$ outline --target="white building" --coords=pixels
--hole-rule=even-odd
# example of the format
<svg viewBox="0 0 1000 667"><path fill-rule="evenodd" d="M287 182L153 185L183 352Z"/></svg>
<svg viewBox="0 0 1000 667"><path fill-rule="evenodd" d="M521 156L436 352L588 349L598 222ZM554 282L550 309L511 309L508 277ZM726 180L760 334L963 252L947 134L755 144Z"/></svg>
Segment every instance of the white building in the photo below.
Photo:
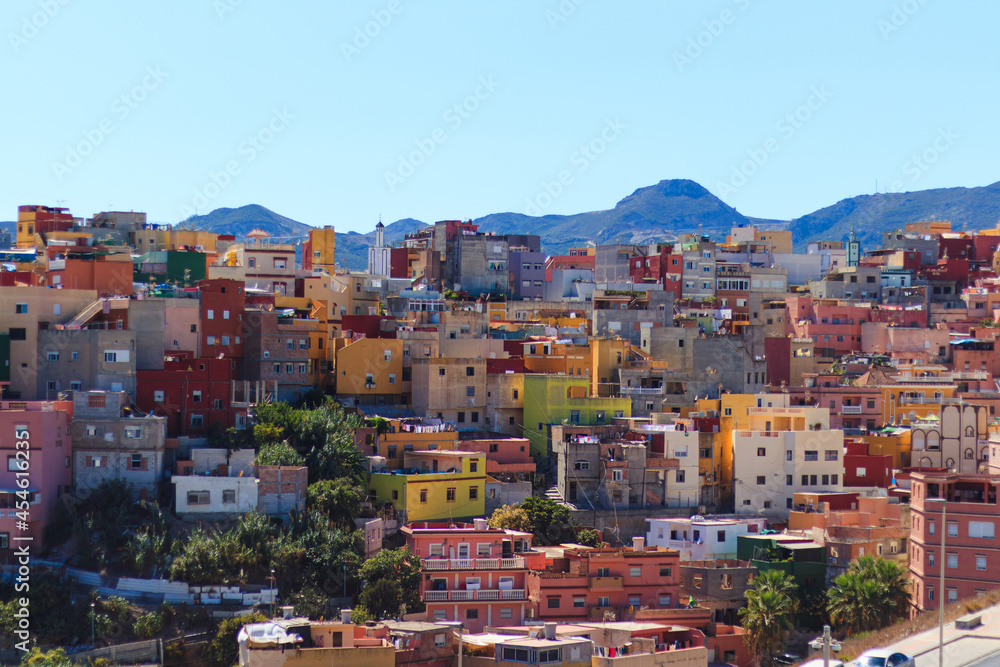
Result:
<svg viewBox="0 0 1000 667"><path fill-rule="evenodd" d="M391 248L385 244L384 237L384 225L380 220L376 227L376 236L375 245L369 247L368 254L368 273L372 275L381 276L388 276L390 273L390 254Z"/></svg>
<svg viewBox="0 0 1000 667"><path fill-rule="evenodd" d="M758 533L767 526L764 518L740 519L712 519L696 516L690 518L656 518L646 519L650 526L646 536L646 543L650 546L669 548L679 550L681 562L697 560L735 559L737 555L737 536Z"/></svg>
<svg viewBox="0 0 1000 667"><path fill-rule="evenodd" d="M786 519L792 504L793 494L797 492L841 492L843 488L844 435L842 430L829 430L829 409L814 407L755 407L748 410L749 429L733 431L736 513L741 514L765 514Z"/></svg>

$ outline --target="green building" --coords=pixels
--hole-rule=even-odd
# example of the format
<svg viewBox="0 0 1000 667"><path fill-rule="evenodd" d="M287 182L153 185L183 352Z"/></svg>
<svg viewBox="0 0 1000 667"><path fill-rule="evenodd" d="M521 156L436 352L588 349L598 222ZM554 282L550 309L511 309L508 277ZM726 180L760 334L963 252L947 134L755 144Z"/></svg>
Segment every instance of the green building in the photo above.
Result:
<svg viewBox="0 0 1000 667"><path fill-rule="evenodd" d="M134 270L133 278L134 282L146 284L153 283L170 283L186 286L195 286L198 282L207 278L207 263L208 255L202 252L181 250L167 250L147 253L139 256L133 256Z"/></svg>
<svg viewBox="0 0 1000 667"><path fill-rule="evenodd" d="M535 456L546 456L550 451L548 426L552 424L599 425L610 424L613 417L631 417L631 402L630 398L594 397L589 395L591 378L584 376L575 376L552 374L526 374L524 380L524 436L531 442L531 454Z"/></svg>

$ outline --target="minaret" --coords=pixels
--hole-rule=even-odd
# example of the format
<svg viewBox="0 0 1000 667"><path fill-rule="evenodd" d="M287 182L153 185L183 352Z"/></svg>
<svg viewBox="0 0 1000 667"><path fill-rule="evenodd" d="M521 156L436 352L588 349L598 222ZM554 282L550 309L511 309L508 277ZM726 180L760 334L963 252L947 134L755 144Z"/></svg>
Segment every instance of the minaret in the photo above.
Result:
<svg viewBox="0 0 1000 667"><path fill-rule="evenodd" d="M390 248L385 245L384 236L384 226L380 217L375 229L376 234L374 245L369 247L368 273L372 275L389 275L390 271Z"/></svg>
<svg viewBox="0 0 1000 667"><path fill-rule="evenodd" d="M855 267L860 264L861 246L859 239L857 237L854 229L852 229L848 241L846 251L846 265L849 267Z"/></svg>

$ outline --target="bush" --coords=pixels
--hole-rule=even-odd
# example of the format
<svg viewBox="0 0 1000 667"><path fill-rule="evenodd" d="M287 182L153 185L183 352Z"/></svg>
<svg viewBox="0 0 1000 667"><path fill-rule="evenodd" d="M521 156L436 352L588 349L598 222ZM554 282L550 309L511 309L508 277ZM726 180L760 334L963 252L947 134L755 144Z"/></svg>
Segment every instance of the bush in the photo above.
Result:
<svg viewBox="0 0 1000 667"><path fill-rule="evenodd" d="M223 620L219 625L215 635L209 642L205 648L205 657L211 667L231 667L238 661L238 651L237 636L241 628L247 624L268 621L267 617L263 613L257 612Z"/></svg>
<svg viewBox="0 0 1000 667"><path fill-rule="evenodd" d="M162 632L164 624L164 619L159 613L151 612L139 616L133 625L133 631L138 638L143 639L153 638Z"/></svg>

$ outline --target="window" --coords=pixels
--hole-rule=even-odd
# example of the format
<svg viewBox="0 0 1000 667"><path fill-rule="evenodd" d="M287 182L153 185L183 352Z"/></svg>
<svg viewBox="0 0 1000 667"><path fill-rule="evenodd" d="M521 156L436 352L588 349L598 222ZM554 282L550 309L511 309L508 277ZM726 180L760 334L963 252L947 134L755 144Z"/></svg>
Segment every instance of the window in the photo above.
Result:
<svg viewBox="0 0 1000 667"><path fill-rule="evenodd" d="M478 619L478 608L470 608L466 610L466 618L469 620L473 620Z"/></svg>
<svg viewBox="0 0 1000 667"><path fill-rule="evenodd" d="M457 413L457 422L460 423L464 423L465 421L465 411L461 411Z"/></svg>
<svg viewBox="0 0 1000 667"><path fill-rule="evenodd" d="M476 487L470 487L469 490L469 500L477 500L478 498L478 488Z"/></svg>
<svg viewBox="0 0 1000 667"><path fill-rule="evenodd" d="M766 476L762 475L756 477L756 481L757 485L765 485L766 481Z"/></svg>
<svg viewBox="0 0 1000 667"><path fill-rule="evenodd" d="M958 553L949 553L946 560L948 569L958 569Z"/></svg>
<svg viewBox="0 0 1000 667"><path fill-rule="evenodd" d="M502 649L502 660L509 662L516 662L529 663L529 648L510 647L504 646Z"/></svg>
<svg viewBox="0 0 1000 667"><path fill-rule="evenodd" d="M598 597L598 602L597 607L610 607L610 597Z"/></svg>
<svg viewBox="0 0 1000 667"><path fill-rule="evenodd" d="M192 427L202 427L204 424L204 419L203 415L199 414L192 414L190 421Z"/></svg>
<svg viewBox="0 0 1000 667"><path fill-rule="evenodd" d="M574 466L575 470L588 471L590 468L590 462L587 460L576 460Z"/></svg>
<svg viewBox="0 0 1000 667"><path fill-rule="evenodd" d="M435 647L444 647L446 644L446 633L439 633L434 636L434 643Z"/></svg>
<svg viewBox="0 0 1000 667"><path fill-rule="evenodd" d="M198 403L200 403L202 399L202 391L200 390L193 390L192 394L192 398L193 402Z"/></svg>
<svg viewBox="0 0 1000 667"><path fill-rule="evenodd" d="M49 351L47 354L47 360L50 361L58 361L59 359L59 352L57 351Z"/></svg>
<svg viewBox="0 0 1000 667"><path fill-rule="evenodd" d="M230 490L223 490L223 498L222 502L225 504L234 504L236 501L236 490L228 489Z"/></svg>
<svg viewBox="0 0 1000 667"><path fill-rule="evenodd" d="M580 411L573 410L570 414L570 423L576 424L580 424Z"/></svg>
<svg viewBox="0 0 1000 667"><path fill-rule="evenodd" d="M117 362L117 352L104 352L104 361L107 363L113 363Z"/></svg>
<svg viewBox="0 0 1000 667"><path fill-rule="evenodd" d="M989 539L994 539L995 535L995 528L994 523L990 522L974 521L970 521L968 525L968 533L970 538ZM949 524L949 537L957 536L957 524ZM956 533L954 536L951 529L953 525L956 527Z"/></svg>
<svg viewBox="0 0 1000 667"><path fill-rule="evenodd" d="M133 453L130 458L130 469L135 470L141 469L143 460L141 453Z"/></svg>
<svg viewBox="0 0 1000 667"><path fill-rule="evenodd" d="M448 488L446 494L446 498L447 502L455 502L456 498L456 488Z"/></svg>
<svg viewBox="0 0 1000 667"><path fill-rule="evenodd" d="M806 450L804 453L804 460L808 462L809 461L818 461L818 450Z"/></svg>
<svg viewBox="0 0 1000 667"><path fill-rule="evenodd" d="M286 366L285 371L290 374L294 373L294 364L292 363L286 363Z"/></svg>
<svg viewBox="0 0 1000 667"><path fill-rule="evenodd" d="M446 620L447 616L446 610L438 609L434 611L434 620Z"/></svg>
<svg viewBox="0 0 1000 667"><path fill-rule="evenodd" d="M977 554L975 558L976 560L976 569L979 571L985 571L987 568L987 557L984 555L979 555Z"/></svg>
<svg viewBox="0 0 1000 667"><path fill-rule="evenodd" d="M124 432L125 438L132 439L137 439L141 438L141 427L125 427Z"/></svg>
<svg viewBox="0 0 1000 667"><path fill-rule="evenodd" d="M439 370L439 376L445 376L446 372L444 367L440 367Z"/></svg>
<svg viewBox="0 0 1000 667"><path fill-rule="evenodd" d="M958 524L954 522L948 522L947 529L947 533L948 537L958 537Z"/></svg>
<svg viewBox="0 0 1000 667"><path fill-rule="evenodd" d="M630 567L629 574L630 577L641 577L642 571L641 566L634 566Z"/></svg>
<svg viewBox="0 0 1000 667"><path fill-rule="evenodd" d="M8 329L9 335L9 339L12 341L26 341L26 328L16 328L12 327Z"/></svg>
<svg viewBox="0 0 1000 667"><path fill-rule="evenodd" d="M210 491L189 491L187 494L187 505L206 505L210 504Z"/></svg>
<svg viewBox="0 0 1000 667"><path fill-rule="evenodd" d="M825 461L837 461L840 453L836 450L825 450Z"/></svg>
<svg viewBox="0 0 1000 667"><path fill-rule="evenodd" d="M762 447L758 447L757 450L757 456L760 457L765 457L766 455L766 448Z"/></svg>
<svg viewBox="0 0 1000 667"><path fill-rule="evenodd" d="M15 303L15 314L28 314L28 303Z"/></svg>
<svg viewBox="0 0 1000 667"><path fill-rule="evenodd" d="M561 601L559 597L549 597L547 601L547 608L552 609L559 609Z"/></svg>
<svg viewBox="0 0 1000 667"><path fill-rule="evenodd" d="M623 477L623 471L620 469L612 469L612 481L622 481Z"/></svg>
<svg viewBox="0 0 1000 667"><path fill-rule="evenodd" d="M420 498L419 502L423 504L427 504L427 493L428 493L426 489L421 489L420 492L419 498Z"/></svg>

